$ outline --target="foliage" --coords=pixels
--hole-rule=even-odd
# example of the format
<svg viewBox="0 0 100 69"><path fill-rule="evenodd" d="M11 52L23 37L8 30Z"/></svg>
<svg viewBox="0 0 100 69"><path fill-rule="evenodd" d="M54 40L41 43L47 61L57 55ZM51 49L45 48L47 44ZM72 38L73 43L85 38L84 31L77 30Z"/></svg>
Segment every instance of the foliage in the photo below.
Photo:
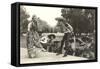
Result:
<svg viewBox="0 0 100 69"><path fill-rule="evenodd" d="M73 28L75 33L89 33L93 32L95 27L94 28L95 24L95 10L91 9L86 9L72 8L64 8L62 9L61 10L61 16L65 18L67 22L71 24ZM61 28L64 28L62 24L60 27ZM62 30L64 29L60 29ZM57 27L58 27L58 26L57 25Z"/></svg>
<svg viewBox="0 0 100 69"><path fill-rule="evenodd" d="M31 17L26 13L26 9L25 8L21 6L20 9L20 34L28 32L27 31L28 24L29 22L27 18Z"/></svg>
<svg viewBox="0 0 100 69"><path fill-rule="evenodd" d="M39 18L38 19L38 32L42 32L46 33L51 32L51 28L47 23L46 21L42 20Z"/></svg>

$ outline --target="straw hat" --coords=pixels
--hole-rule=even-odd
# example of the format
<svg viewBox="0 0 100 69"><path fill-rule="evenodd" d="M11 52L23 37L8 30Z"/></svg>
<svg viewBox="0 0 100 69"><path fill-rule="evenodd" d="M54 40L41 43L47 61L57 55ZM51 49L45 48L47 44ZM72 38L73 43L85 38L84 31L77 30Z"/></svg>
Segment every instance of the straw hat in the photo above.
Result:
<svg viewBox="0 0 100 69"><path fill-rule="evenodd" d="M62 21L66 21L66 19L62 17L58 17L56 18L55 19L55 20Z"/></svg>
<svg viewBox="0 0 100 69"><path fill-rule="evenodd" d="M51 37L55 38L56 36L54 34L51 34L47 36L49 37L47 38L51 39Z"/></svg>

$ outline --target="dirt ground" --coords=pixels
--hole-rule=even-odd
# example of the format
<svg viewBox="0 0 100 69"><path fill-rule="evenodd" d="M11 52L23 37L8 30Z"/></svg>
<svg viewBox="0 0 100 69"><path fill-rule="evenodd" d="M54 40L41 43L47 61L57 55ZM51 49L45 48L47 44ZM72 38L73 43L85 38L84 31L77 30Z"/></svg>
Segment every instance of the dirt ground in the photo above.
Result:
<svg viewBox="0 0 100 69"><path fill-rule="evenodd" d="M20 48L20 53L21 51L20 56L20 62L21 64L32 63L38 63L49 62L53 62L66 61L73 61L84 60L88 60L86 58L73 56L69 55L65 57L61 57L64 55L62 54L58 56L56 56L56 53L44 52L39 52L41 51L37 52L37 56L39 57L35 58L28 58L27 48Z"/></svg>

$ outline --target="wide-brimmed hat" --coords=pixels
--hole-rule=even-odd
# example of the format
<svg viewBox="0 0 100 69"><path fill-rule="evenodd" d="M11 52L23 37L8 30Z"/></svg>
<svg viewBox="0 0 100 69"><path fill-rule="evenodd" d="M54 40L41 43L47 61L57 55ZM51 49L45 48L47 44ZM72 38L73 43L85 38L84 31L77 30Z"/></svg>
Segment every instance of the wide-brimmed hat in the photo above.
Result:
<svg viewBox="0 0 100 69"><path fill-rule="evenodd" d="M36 15L33 15L32 18L33 19L37 17Z"/></svg>
<svg viewBox="0 0 100 69"><path fill-rule="evenodd" d="M56 36L54 34L51 34L47 36L49 37L47 38L51 39L51 37L55 38Z"/></svg>
<svg viewBox="0 0 100 69"><path fill-rule="evenodd" d="M55 20L62 21L66 21L66 19L62 17L58 17L56 18L55 19Z"/></svg>

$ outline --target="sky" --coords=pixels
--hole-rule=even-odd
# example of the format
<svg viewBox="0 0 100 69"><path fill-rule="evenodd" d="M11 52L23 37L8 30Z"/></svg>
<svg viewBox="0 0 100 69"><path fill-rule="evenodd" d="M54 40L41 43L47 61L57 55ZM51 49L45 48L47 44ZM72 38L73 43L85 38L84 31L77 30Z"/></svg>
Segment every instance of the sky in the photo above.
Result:
<svg viewBox="0 0 100 69"><path fill-rule="evenodd" d="M35 6L23 6L26 10L26 11L30 16L28 20L31 20L33 14L34 15L35 13L36 16L43 20L47 22L49 26L50 25L52 27L54 27L57 23L58 22L54 19L57 17L60 17L61 15L61 10L62 8L51 7L47 7Z"/></svg>

